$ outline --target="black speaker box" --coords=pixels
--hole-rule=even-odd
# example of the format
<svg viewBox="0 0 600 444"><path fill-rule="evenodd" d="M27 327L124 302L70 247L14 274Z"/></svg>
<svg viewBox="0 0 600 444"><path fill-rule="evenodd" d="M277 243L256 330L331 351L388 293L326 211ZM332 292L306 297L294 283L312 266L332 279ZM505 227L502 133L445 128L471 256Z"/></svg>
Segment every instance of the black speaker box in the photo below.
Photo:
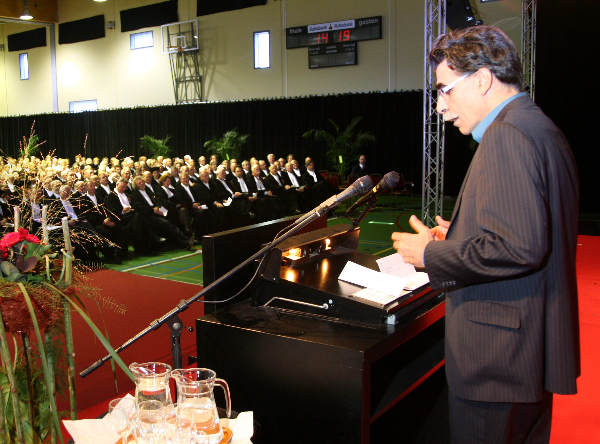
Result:
<svg viewBox="0 0 600 444"><path fill-rule="evenodd" d="M105 37L105 20L104 15L99 15L91 17L59 24L59 44L67 44L96 39Z"/></svg>
<svg viewBox="0 0 600 444"><path fill-rule="evenodd" d="M121 25L121 32L125 32L139 29L149 27L159 26L164 24L178 22L177 1L166 1L159 3L120 11Z"/></svg>
<svg viewBox="0 0 600 444"><path fill-rule="evenodd" d="M267 4L267 0L225 0L217 1L197 0L197 15L199 16L211 14L226 11L246 8L254 6L263 5Z"/></svg>
<svg viewBox="0 0 600 444"><path fill-rule="evenodd" d="M8 51L20 51L38 47L46 46L46 27L40 27L33 30L7 35Z"/></svg>

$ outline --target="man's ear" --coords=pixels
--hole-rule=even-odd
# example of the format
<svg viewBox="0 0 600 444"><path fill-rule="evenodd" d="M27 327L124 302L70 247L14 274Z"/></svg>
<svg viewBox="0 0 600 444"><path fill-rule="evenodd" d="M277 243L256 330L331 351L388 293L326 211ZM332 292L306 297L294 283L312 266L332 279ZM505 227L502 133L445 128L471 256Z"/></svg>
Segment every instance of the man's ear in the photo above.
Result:
<svg viewBox="0 0 600 444"><path fill-rule="evenodd" d="M488 68L484 67L478 70L477 75L477 85L480 92L482 96L487 94L491 88L494 81L494 76Z"/></svg>

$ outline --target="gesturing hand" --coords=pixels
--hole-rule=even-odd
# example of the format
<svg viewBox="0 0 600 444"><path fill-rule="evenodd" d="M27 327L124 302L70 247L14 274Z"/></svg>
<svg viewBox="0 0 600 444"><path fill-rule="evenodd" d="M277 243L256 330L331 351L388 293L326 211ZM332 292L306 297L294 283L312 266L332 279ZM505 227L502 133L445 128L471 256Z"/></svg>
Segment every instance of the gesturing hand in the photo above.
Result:
<svg viewBox="0 0 600 444"><path fill-rule="evenodd" d="M410 226L417 232L415 234L396 232L392 233L391 239L394 241L393 246L396 250L403 258L405 262L410 263L417 267L424 268L423 257L424 249L428 243L434 240L433 232L414 215L412 215L409 220Z"/></svg>
<svg viewBox="0 0 600 444"><path fill-rule="evenodd" d="M437 215L435 219L438 225L431 229L435 241L445 240L448 230L450 222L446 220L444 220L441 216Z"/></svg>

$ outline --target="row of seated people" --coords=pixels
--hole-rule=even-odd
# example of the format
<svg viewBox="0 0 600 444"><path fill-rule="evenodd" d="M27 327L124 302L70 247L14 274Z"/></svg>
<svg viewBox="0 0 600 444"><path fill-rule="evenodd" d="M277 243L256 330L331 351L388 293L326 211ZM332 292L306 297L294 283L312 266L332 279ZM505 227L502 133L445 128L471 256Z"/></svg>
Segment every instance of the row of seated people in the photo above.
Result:
<svg viewBox="0 0 600 444"><path fill-rule="evenodd" d="M267 176L257 163L248 173L240 166L236 166L231 174L221 165L213 175L210 168L205 168L192 177L186 170L173 176L167 172L159 175L150 171L131 179L125 170L115 184L107 182L106 176L87 181L74 192L69 184L58 185L55 181L33 189L29 201L21 203L23 216L29 211L34 232L40 230L42 205L48 205L48 225L57 227L64 216L68 217L78 257L94 260L100 251L107 260L117 259L132 244L137 252L150 254L162 245L190 248L204 234L308 211L335 192L314 169L313 163L299 176L289 166L284 173L275 165L271 165ZM100 242L103 237L110 242Z"/></svg>

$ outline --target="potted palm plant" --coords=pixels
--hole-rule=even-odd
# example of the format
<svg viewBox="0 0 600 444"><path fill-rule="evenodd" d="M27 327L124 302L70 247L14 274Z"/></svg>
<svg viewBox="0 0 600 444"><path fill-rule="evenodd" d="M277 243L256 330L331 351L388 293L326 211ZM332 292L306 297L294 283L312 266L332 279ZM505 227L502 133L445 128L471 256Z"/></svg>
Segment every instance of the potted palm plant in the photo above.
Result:
<svg viewBox="0 0 600 444"><path fill-rule="evenodd" d="M355 157L363 149L376 141L375 136L369 132L361 131L356 128L362 119L362 116L355 116L347 126L343 128L330 118L328 120L333 130L317 129L311 129L305 132L302 137L308 139L323 143L327 146L327 150L326 154L334 169L343 178L347 167L347 159Z"/></svg>
<svg viewBox="0 0 600 444"><path fill-rule="evenodd" d="M241 155L243 145L247 142L249 135L245 134L241 135L235 128L224 133L221 138L207 140L204 144L204 146L210 154L218 154L222 159L224 158L228 160L232 158L239 158Z"/></svg>

